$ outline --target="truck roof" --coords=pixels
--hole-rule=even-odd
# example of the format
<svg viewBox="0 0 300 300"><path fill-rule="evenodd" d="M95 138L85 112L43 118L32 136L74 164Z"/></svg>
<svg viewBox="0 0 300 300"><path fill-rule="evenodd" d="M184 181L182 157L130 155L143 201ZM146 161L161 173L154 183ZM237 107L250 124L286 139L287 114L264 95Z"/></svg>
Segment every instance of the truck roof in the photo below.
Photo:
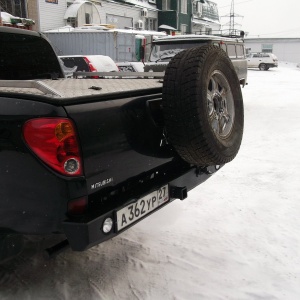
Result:
<svg viewBox="0 0 300 300"><path fill-rule="evenodd" d="M243 43L243 39L241 38L232 38L219 35L203 35L191 34L187 34L185 35L177 35L173 36L159 37L154 40L153 43L167 42L171 42L186 41L186 40L191 41L196 41L194 40L201 41L205 41L209 40L211 41L238 42Z"/></svg>
<svg viewBox="0 0 300 300"><path fill-rule="evenodd" d="M35 31L27 30L13 27L1 26L0 27L0 34L1 32L6 33L17 33L22 34L26 33L26 35L30 35L39 37L40 35L41 37L41 34Z"/></svg>

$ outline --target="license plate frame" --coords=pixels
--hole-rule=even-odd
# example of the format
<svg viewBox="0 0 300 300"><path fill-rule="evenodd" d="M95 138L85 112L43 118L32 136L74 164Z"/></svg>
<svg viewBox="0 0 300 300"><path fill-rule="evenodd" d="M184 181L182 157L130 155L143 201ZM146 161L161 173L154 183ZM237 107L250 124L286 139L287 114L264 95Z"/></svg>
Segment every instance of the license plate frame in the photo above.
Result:
<svg viewBox="0 0 300 300"><path fill-rule="evenodd" d="M169 188L168 183L154 191L134 201L122 208L116 211L116 216L117 224L116 228L118 232L126 228L140 219L148 215L159 207L166 203L170 201L169 192Z"/></svg>

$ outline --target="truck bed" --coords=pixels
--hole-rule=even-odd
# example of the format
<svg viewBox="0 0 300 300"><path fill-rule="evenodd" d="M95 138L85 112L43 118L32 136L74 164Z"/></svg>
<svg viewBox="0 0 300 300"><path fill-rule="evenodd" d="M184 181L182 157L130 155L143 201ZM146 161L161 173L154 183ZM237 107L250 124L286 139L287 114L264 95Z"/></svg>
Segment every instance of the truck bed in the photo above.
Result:
<svg viewBox="0 0 300 300"><path fill-rule="evenodd" d="M52 98L70 98L93 95L103 95L130 92L136 92L144 90L162 88L162 82L160 79L128 78L122 78L120 79L116 78L94 79L79 79L67 78L65 79L50 80L27 81L27 88L26 85L26 81L12 81L0 80L0 92L11 93L18 93L36 95L43 95ZM49 87L49 91L42 90L38 88L39 85L45 87ZM32 83L38 83L34 88Z"/></svg>

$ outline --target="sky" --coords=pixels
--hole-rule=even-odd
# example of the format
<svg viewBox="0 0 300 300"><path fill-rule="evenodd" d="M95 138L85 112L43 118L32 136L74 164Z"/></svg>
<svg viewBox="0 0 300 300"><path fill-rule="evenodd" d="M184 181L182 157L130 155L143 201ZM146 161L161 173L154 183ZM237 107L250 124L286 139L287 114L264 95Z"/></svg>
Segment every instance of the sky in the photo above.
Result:
<svg viewBox="0 0 300 300"><path fill-rule="evenodd" d="M278 1L270 0L234 0L234 10L235 14L243 16L243 17L235 17L235 23L239 23L243 26L236 29L241 29L248 33L249 37L300 37L300 22L299 18L300 10L300 0L294 0ZM222 16L230 14L231 4L232 0L214 0L212 1L218 4L219 16ZM229 23L229 18L221 17L221 24Z"/></svg>

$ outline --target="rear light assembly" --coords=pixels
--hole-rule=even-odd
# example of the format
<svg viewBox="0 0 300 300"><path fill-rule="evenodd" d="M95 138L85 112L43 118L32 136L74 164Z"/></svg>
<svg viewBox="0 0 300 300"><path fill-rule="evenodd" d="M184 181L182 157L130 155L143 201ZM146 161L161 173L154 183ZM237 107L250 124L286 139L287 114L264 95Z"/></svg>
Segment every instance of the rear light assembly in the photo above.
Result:
<svg viewBox="0 0 300 300"><path fill-rule="evenodd" d="M67 211L69 215L80 215L84 214L87 210L88 204L88 197L85 196L83 197L71 200L68 202Z"/></svg>
<svg viewBox="0 0 300 300"><path fill-rule="evenodd" d="M87 57L84 57L85 62L88 64L89 68L89 72L97 72L97 70ZM91 78L97 79L100 77L98 76L91 76Z"/></svg>
<svg viewBox="0 0 300 300"><path fill-rule="evenodd" d="M73 122L69 119L65 118L39 118L37 119L32 119L26 122L23 127L23 135L26 143L31 150L46 164L51 168L63 175L70 176L79 176L83 175L83 171L82 160L78 140Z"/></svg>

